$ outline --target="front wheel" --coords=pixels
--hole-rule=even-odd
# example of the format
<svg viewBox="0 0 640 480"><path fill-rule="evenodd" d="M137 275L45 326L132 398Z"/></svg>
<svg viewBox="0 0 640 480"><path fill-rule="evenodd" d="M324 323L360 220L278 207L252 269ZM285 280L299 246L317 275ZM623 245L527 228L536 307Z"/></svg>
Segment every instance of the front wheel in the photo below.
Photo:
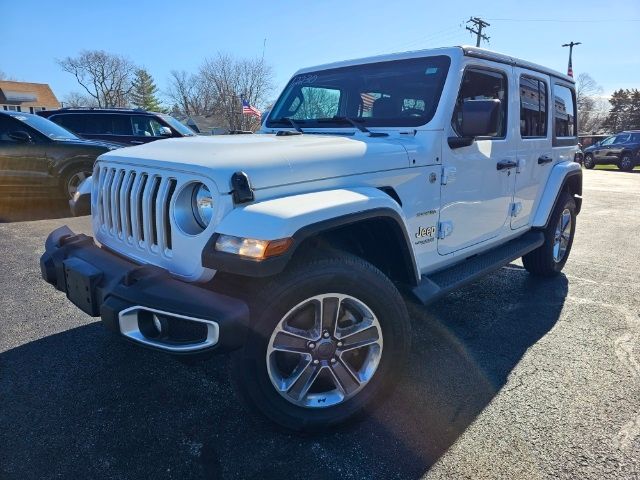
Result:
<svg viewBox="0 0 640 480"><path fill-rule="evenodd" d="M618 168L623 171L629 171L633 170L634 166L634 163L632 157L630 153L625 153L622 157L618 165Z"/></svg>
<svg viewBox="0 0 640 480"><path fill-rule="evenodd" d="M371 264L357 257L342 253L334 253L302 262L265 284L256 284L253 289L257 297L252 302L251 313L256 317L246 344L234 359L234 376L242 394L255 407L272 420L289 429L310 431L326 429L350 419L374 403L401 374L409 346L410 325L406 305L392 282Z"/></svg>
<svg viewBox="0 0 640 480"><path fill-rule="evenodd" d="M531 274L550 277L559 274L567 261L574 239L576 223L576 205L573 196L563 191L552 213L547 226L544 231L545 243L521 258L524 266Z"/></svg>
<svg viewBox="0 0 640 480"><path fill-rule="evenodd" d="M595 166L595 162L594 158L592 154L586 154L583 161L583 166L587 169L593 169Z"/></svg>
<svg viewBox="0 0 640 480"><path fill-rule="evenodd" d="M75 167L66 173L64 175L62 179L62 193L68 200L72 199L81 183L88 177L92 175L90 167L81 166L79 167Z"/></svg>

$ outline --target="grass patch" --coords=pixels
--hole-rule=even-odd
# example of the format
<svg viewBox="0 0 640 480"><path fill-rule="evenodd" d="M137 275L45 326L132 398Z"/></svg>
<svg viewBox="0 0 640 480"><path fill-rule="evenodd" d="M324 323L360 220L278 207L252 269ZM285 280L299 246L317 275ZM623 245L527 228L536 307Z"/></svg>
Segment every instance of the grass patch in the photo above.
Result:
<svg viewBox="0 0 640 480"><path fill-rule="evenodd" d="M596 165L595 168L597 170L619 170L619 168L615 165ZM640 171L640 166L637 166L633 169L636 171Z"/></svg>

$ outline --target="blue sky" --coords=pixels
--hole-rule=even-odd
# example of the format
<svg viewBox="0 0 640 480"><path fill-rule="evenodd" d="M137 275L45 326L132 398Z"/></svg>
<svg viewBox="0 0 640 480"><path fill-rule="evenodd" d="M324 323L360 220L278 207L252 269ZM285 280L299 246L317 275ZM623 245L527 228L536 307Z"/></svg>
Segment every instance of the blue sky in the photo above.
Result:
<svg viewBox="0 0 640 480"><path fill-rule="evenodd" d="M609 93L617 88L640 88L640 0L592 0L486 1L482 2L409 0L377 1L344 0L259 2L251 0L240 2L191 0L183 2L152 0L90 2L71 0L0 0L4 21L0 31L0 70L20 80L49 83L59 98L74 90L80 90L73 77L61 71L54 59L76 55L81 49L100 49L125 55L138 64L148 69L162 90L166 87L169 72L173 69L195 71L204 59L220 51L247 57L260 57L266 37L265 58L274 68L276 89L273 98L297 68L344 59L424 48L474 43L474 39L463 27L470 15L480 16L491 23L487 33L491 38L488 48L565 71L568 53L561 45L572 40L584 42L574 50L574 70L576 74L586 71Z"/></svg>

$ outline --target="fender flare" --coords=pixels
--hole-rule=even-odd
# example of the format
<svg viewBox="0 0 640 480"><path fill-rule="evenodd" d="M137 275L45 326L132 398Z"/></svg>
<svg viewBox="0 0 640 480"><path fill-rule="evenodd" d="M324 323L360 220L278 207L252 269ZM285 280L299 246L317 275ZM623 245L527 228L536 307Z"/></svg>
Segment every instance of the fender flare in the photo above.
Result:
<svg viewBox="0 0 640 480"><path fill-rule="evenodd" d="M571 161L565 161L555 165L551 171L544 189L532 222L532 227L537 228L546 228L551 214L561 193L566 190L569 184L574 185L572 192L575 197L579 214L581 206L582 184L582 171L581 167L578 163Z"/></svg>
<svg viewBox="0 0 640 480"><path fill-rule="evenodd" d="M93 166L96 159L94 156L88 155L79 155L66 160L54 169L55 174L61 178L69 172L73 168L81 165L85 165L90 166L89 171L93 171Z"/></svg>
<svg viewBox="0 0 640 480"><path fill-rule="evenodd" d="M403 261L417 284L420 277L407 230L405 217L398 203L386 193L374 187L359 187L306 193L262 201L237 208L224 217L207 243L202 254L202 262L205 267L221 271L252 277L264 277L274 275L283 271L297 249L304 241L321 233L359 222L376 219L383 219L391 224L401 247ZM215 250L215 243L221 234L265 240L292 238L293 242L290 248L282 255L259 261Z"/></svg>

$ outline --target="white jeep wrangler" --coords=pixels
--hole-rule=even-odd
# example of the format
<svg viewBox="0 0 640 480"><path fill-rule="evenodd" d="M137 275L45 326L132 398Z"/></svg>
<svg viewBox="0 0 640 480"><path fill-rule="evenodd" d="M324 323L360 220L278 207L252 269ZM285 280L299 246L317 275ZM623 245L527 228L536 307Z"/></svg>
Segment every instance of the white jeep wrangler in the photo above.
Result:
<svg viewBox="0 0 640 480"><path fill-rule="evenodd" d="M62 227L49 235L41 262L42 275L88 315L100 316L106 326L136 343L190 358L236 349L234 365L242 393L265 415L287 428L314 430L344 422L377 398L399 375L410 345L410 324L403 295L425 304L520 257L529 273L546 276L558 274L569 257L581 202L581 167L572 161L577 150L575 92L572 78L541 66L478 48L460 47L411 52L337 63L301 70L291 79L265 120L259 135L170 139L106 153L95 164L90 197L95 240Z"/></svg>

